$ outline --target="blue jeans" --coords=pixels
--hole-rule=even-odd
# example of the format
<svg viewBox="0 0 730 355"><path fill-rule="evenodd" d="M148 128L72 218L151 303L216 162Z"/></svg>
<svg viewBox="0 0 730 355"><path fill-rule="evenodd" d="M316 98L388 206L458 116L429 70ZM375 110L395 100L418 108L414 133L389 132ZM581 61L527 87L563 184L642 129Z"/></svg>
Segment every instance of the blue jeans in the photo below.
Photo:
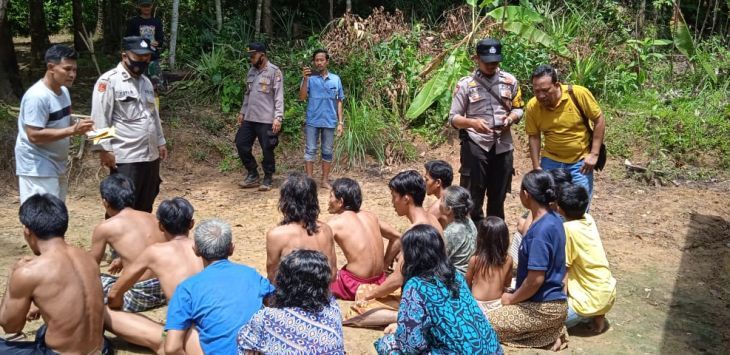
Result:
<svg viewBox="0 0 730 355"><path fill-rule="evenodd" d="M570 306L570 302L568 302L568 311L566 319L564 323L567 328L571 328L583 323L587 323L591 321L593 317L586 317L582 316L575 312L575 310Z"/></svg>
<svg viewBox="0 0 730 355"><path fill-rule="evenodd" d="M307 125L305 127L305 136L306 144L304 158L306 162L313 162L316 160L317 150L317 144L321 135L321 159L325 162L332 162L333 158L334 139L335 129L333 128L314 127Z"/></svg>
<svg viewBox="0 0 730 355"><path fill-rule="evenodd" d="M541 168L546 171L562 168L567 169L571 174L573 183L583 185L587 190L589 197L589 201L591 200L593 187L593 172L586 174L581 173L580 170L583 165L583 161L582 159L575 163L562 163L542 156L540 164Z"/></svg>

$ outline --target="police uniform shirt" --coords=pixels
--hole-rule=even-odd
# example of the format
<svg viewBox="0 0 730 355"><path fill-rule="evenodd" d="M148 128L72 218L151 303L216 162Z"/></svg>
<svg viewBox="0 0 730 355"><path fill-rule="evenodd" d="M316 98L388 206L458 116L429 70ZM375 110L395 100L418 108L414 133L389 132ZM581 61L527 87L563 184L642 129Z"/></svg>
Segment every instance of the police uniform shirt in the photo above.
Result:
<svg viewBox="0 0 730 355"><path fill-rule="evenodd" d="M110 151L114 153L117 163L151 162L159 158L159 146L166 144L158 112L155 106L155 100L153 87L149 79L144 74L136 78L130 75L120 62L117 67L103 74L98 80L93 91L91 115L96 129L115 127L115 137L101 142L91 149Z"/></svg>
<svg viewBox="0 0 730 355"><path fill-rule="evenodd" d="M454 93L449 118L449 124L453 125L453 119L457 114L472 119L484 119L490 128L503 124L510 112L516 114L519 119L523 113L523 103L518 83L514 76L501 70L490 78L477 70L470 76L461 78L457 83ZM494 148L496 153L500 154L514 149L513 142L510 129L504 129L499 136L493 133L486 134L480 133L468 127L467 132L470 139L487 152ZM505 106L486 90L491 90L498 95L511 111L506 111ZM490 87L485 87L483 83Z"/></svg>
<svg viewBox="0 0 730 355"><path fill-rule="evenodd" d="M269 61L263 69L259 69L254 66L249 69L246 80L246 89L244 94L242 107L240 112L244 115L244 120L254 122L272 124L274 119L279 117L283 118L284 110L284 98L283 77L282 73L278 67Z"/></svg>

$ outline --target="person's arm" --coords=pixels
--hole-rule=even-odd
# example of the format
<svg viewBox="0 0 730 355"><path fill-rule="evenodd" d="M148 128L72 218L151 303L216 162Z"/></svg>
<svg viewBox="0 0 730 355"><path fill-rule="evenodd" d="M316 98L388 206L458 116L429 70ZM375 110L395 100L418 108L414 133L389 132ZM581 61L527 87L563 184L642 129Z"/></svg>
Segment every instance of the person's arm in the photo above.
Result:
<svg viewBox="0 0 730 355"><path fill-rule="evenodd" d="M273 229L267 233L266 240L266 248L267 258L266 262L267 276L268 280L272 283L274 283L277 269L280 262L281 252L281 246L277 239L281 239L276 234Z"/></svg>
<svg viewBox="0 0 730 355"><path fill-rule="evenodd" d="M8 279L6 289L0 307L0 326L4 329L5 333L17 333L22 331L32 303L32 294L34 290L34 284L33 275L23 266L33 259L30 257L24 257L15 264Z"/></svg>
<svg viewBox="0 0 730 355"><path fill-rule="evenodd" d="M402 266L400 261L396 261L396 265L394 266L394 270L386 279L383 283L373 289L368 293L364 297L365 300L369 300L377 298L384 297L388 295L399 288L403 286L404 278L401 271Z"/></svg>
<svg viewBox="0 0 730 355"><path fill-rule="evenodd" d="M384 259L384 264L386 268L390 266L393 262L393 261L400 251L400 238L401 234L391 226L385 222L378 220L380 230L382 237L389 241L385 252Z"/></svg>
<svg viewBox="0 0 730 355"><path fill-rule="evenodd" d="M511 256L507 254L506 260L507 261L505 261L507 265L504 277L504 282L503 286L505 290L511 286L513 267L513 260Z"/></svg>
<svg viewBox="0 0 730 355"><path fill-rule="evenodd" d="M160 160L166 160L168 155L168 151L166 145L166 140L163 129L161 123L161 119L158 110L154 109L155 126L157 133L157 141Z"/></svg>
<svg viewBox="0 0 730 355"><path fill-rule="evenodd" d="M603 143L604 136L605 132L606 124L604 116L602 112L595 123L592 142L591 150L588 156L585 157L583 166L581 168L581 172L585 174L591 172L596 164L600 153L600 148Z"/></svg>
<svg viewBox="0 0 730 355"><path fill-rule="evenodd" d="M101 129L111 127L112 123L112 117L114 105L114 89L111 84L106 78L102 77L97 82L93 91L92 98L92 103L91 114L95 129ZM99 144L92 146L91 150L99 152L99 157L102 165L110 168L116 168L116 162L112 146L110 140L102 140Z"/></svg>
<svg viewBox="0 0 730 355"><path fill-rule="evenodd" d="M121 309L123 302L123 294L135 284L146 271L154 258L154 246L150 246L131 263L131 265L125 266L122 273L119 277L112 285L107 295L108 300L107 305L112 309Z"/></svg>
<svg viewBox="0 0 730 355"><path fill-rule="evenodd" d="M469 288L471 289L473 285L473 280L475 272L474 269L476 261L476 257L472 255L469 259L467 270L465 277L467 283Z"/></svg>
<svg viewBox="0 0 730 355"><path fill-rule="evenodd" d="M274 91L274 120L272 129L274 134L278 134L281 128L282 123L284 118L284 89L283 85L284 81L283 75L281 71L277 69L275 74Z"/></svg>
<svg viewBox="0 0 730 355"><path fill-rule="evenodd" d="M139 36L139 28L137 22L137 18L136 16L129 19L128 19L125 33L124 37L133 36Z"/></svg>
<svg viewBox="0 0 730 355"><path fill-rule="evenodd" d="M501 298L503 305L517 304L530 298L538 291L544 282L545 278L545 270L528 270L527 276L518 289L513 293L504 293Z"/></svg>
<svg viewBox="0 0 730 355"><path fill-rule="evenodd" d="M485 120L481 119L466 118L466 112L468 105L468 90L465 84L460 81L455 85L457 85L453 95L451 107L448 122L453 128L462 129L472 128L479 133L488 134L492 132Z"/></svg>
<svg viewBox="0 0 730 355"><path fill-rule="evenodd" d="M63 128L43 128L26 125L24 127L27 136L30 142L34 144L43 144L53 142L70 136L83 134L93 129L93 122L89 119L78 119L74 125Z"/></svg>
<svg viewBox="0 0 730 355"><path fill-rule="evenodd" d="M185 355L186 353L184 349L185 338L187 330L168 330L165 337L165 341L164 346L165 354L172 355Z"/></svg>
<svg viewBox="0 0 730 355"><path fill-rule="evenodd" d="M155 41L157 42L156 46L156 50L159 52L164 45L164 41L165 37L164 32L164 27L162 21L158 19L158 23L157 28L155 32Z"/></svg>
<svg viewBox="0 0 730 355"><path fill-rule="evenodd" d="M529 139L530 157L532 163L533 169L541 169L540 164L541 137L539 133L536 135L529 135Z"/></svg>
<svg viewBox="0 0 730 355"><path fill-rule="evenodd" d="M508 126L519 123L524 113L524 102L523 102L521 90L516 79L512 86L512 97L511 110L505 119L505 125Z"/></svg>
<svg viewBox="0 0 730 355"><path fill-rule="evenodd" d="M248 73L247 75L245 84L245 88L242 101L242 105L238 115L237 118L237 124L239 127L242 123L245 117L245 112L248 106L249 96L248 77Z"/></svg>
<svg viewBox="0 0 730 355"><path fill-rule="evenodd" d="M337 110L338 118L337 133L338 137L341 136L344 130L344 120L343 107L343 103L341 99L337 101Z"/></svg>
<svg viewBox="0 0 730 355"><path fill-rule="evenodd" d="M106 247L107 243L106 237L106 233L105 229L103 225L98 225L94 230L92 236L92 242L91 247L89 252L96 262L100 264L105 252Z"/></svg>
<svg viewBox="0 0 730 355"><path fill-rule="evenodd" d="M310 76L311 73L311 69L305 67L302 71L302 76L303 76L299 91L299 100L302 101L306 101L308 97L308 83Z"/></svg>

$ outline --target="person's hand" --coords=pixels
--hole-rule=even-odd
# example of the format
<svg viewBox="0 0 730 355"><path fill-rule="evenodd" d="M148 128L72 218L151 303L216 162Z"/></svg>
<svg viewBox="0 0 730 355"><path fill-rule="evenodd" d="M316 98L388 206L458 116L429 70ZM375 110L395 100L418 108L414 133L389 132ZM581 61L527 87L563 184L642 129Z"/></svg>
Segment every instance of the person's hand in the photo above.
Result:
<svg viewBox="0 0 730 355"><path fill-rule="evenodd" d="M340 122L339 122L337 126L336 133L337 137L341 137L344 131L344 123Z"/></svg>
<svg viewBox="0 0 730 355"><path fill-rule="evenodd" d="M162 161L166 160L168 156L168 151L165 144L158 146L159 156Z"/></svg>
<svg viewBox="0 0 730 355"><path fill-rule="evenodd" d="M397 328L397 323L390 323L384 330L384 334L393 334L396 332Z"/></svg>
<svg viewBox="0 0 730 355"><path fill-rule="evenodd" d="M237 125L240 126L242 124L244 117L243 113L239 113L237 117Z"/></svg>
<svg viewBox="0 0 730 355"><path fill-rule="evenodd" d="M302 75L305 80L307 80L312 73L312 71L310 67L303 67L302 71Z"/></svg>
<svg viewBox="0 0 730 355"><path fill-rule="evenodd" d="M486 121L482 119L477 118L475 119L470 119L471 127L472 128L477 132L483 134L491 134L493 131L489 127Z"/></svg>
<svg viewBox="0 0 730 355"><path fill-rule="evenodd" d="M583 165L580 170L581 173L585 175L590 174L593 170L595 165L596 165L598 158L598 154L590 153L584 158Z"/></svg>
<svg viewBox="0 0 730 355"><path fill-rule="evenodd" d="M73 127L72 134L75 135L80 135L92 130L93 130L93 121L90 119L78 119Z"/></svg>
<svg viewBox="0 0 730 355"><path fill-rule="evenodd" d="M122 308L124 299L123 294L119 295L117 295L113 292L109 292L107 296L107 306L111 309L118 310Z"/></svg>
<svg viewBox="0 0 730 355"><path fill-rule="evenodd" d="M155 40L154 40L152 41L151 42L151 46L156 49L157 49L158 45L159 47L159 42Z"/></svg>
<svg viewBox="0 0 730 355"><path fill-rule="evenodd" d="M282 122L279 118L275 119L272 125L272 131L274 134L278 134L281 128L281 124Z"/></svg>
<svg viewBox="0 0 730 355"><path fill-rule="evenodd" d="M113 152L107 151L101 151L99 154L101 165L110 169L116 169L117 167L115 157Z"/></svg>
<svg viewBox="0 0 730 355"><path fill-rule="evenodd" d="M35 304L31 304L31 306L28 313L27 314L26 319L27 321L31 321L39 319L41 315L40 310Z"/></svg>
<svg viewBox="0 0 730 355"><path fill-rule="evenodd" d="M109 273L113 275L117 274L121 272L123 268L123 266L121 258L116 258L114 259L113 259L109 266L108 271Z"/></svg>
<svg viewBox="0 0 730 355"><path fill-rule="evenodd" d="M503 124L505 128L505 129L511 126L514 122L513 118L509 115L505 118Z"/></svg>
<svg viewBox="0 0 730 355"><path fill-rule="evenodd" d="M512 294L508 293L503 293L501 297L501 302L503 306L512 304L511 299Z"/></svg>

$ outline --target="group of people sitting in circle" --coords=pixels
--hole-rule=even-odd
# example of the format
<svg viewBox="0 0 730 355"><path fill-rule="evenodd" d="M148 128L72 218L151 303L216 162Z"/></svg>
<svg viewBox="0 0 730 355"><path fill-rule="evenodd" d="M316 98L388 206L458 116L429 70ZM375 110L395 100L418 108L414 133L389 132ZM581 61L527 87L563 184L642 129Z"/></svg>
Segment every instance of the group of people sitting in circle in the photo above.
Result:
<svg viewBox="0 0 730 355"><path fill-rule="evenodd" d="M229 261L234 249L231 226L219 218L195 223L193 206L181 196L161 202L154 215L132 209L135 188L129 178L115 173L101 181L100 191L107 218L94 229L89 252L64 242L69 220L65 202L49 194L34 195L21 204L19 215L26 241L36 257L24 257L13 266L0 309L0 324L7 334L21 333L26 321L42 317L45 324L37 331L35 341L0 340L0 353L112 353L104 331L160 354L345 353L343 326L385 328L384 335L373 344L379 354L451 353L502 354L502 345L559 350L567 345L567 329L582 324L600 334L609 326L605 316L615 302L616 286L594 221L588 213L589 198L586 188L570 182L570 173L564 170L534 170L524 175L519 192L520 201L527 210L512 238L503 219L492 216L474 222L469 216L474 205L467 189L451 185L453 174L450 164L439 160L426 162L424 176L413 170L399 172L388 183L395 212L407 218L411 225L402 235L371 212L362 210L362 192L357 182L346 177L333 181L328 202L329 221L321 222L316 183L304 174L291 174L281 186L278 208L282 215L281 223L266 234L266 278L250 267ZM163 305L169 305L164 324L137 313ZM334 244L339 245L348 263L338 271ZM113 256L106 274L99 271L109 245ZM422 207L427 194L439 198L429 209ZM342 313L335 298L351 301Z"/></svg>

